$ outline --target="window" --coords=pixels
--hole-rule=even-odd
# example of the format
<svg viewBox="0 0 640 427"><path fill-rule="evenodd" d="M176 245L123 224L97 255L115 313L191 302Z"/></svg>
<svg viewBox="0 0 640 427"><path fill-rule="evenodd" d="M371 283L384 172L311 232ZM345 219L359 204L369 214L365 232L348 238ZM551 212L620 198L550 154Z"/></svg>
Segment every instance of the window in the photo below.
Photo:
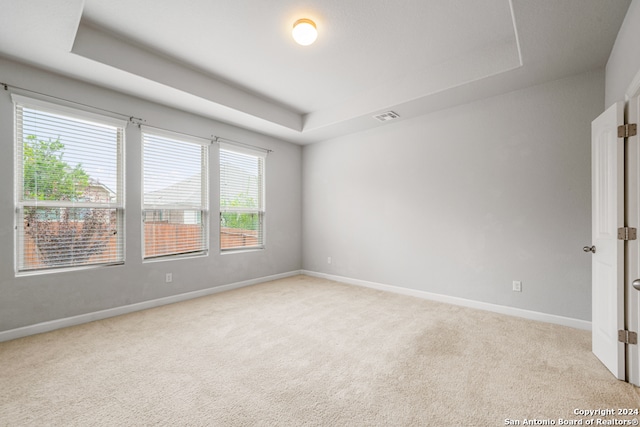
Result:
<svg viewBox="0 0 640 427"><path fill-rule="evenodd" d="M264 194L264 173L265 153L243 148L221 142L220 149L220 250L232 250L264 247L264 217L265 213Z"/></svg>
<svg viewBox="0 0 640 427"><path fill-rule="evenodd" d="M204 142L184 135L171 133L154 129L143 129L143 209L144 231L144 259L191 254L206 254L208 249L207 229L208 217L208 149L209 141Z"/></svg>
<svg viewBox="0 0 640 427"><path fill-rule="evenodd" d="M95 265L124 263L123 213L124 209L123 170L124 121L20 96L14 94L16 153L15 181L16 219L16 270L22 272Z"/></svg>

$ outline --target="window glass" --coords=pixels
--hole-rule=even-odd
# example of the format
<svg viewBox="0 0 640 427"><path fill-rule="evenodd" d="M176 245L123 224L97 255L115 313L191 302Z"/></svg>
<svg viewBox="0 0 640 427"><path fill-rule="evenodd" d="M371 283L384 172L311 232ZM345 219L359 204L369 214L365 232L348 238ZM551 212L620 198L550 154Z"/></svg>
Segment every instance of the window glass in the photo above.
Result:
<svg viewBox="0 0 640 427"><path fill-rule="evenodd" d="M190 254L205 254L208 249L207 228L208 200L207 181L208 167L208 145L187 140L185 136L162 133L151 130L143 132L143 171L144 258L151 258Z"/></svg>
<svg viewBox="0 0 640 427"><path fill-rule="evenodd" d="M220 157L220 242L221 250L252 248L264 248L264 217L265 213L264 192L264 171L265 157L263 153L237 148L232 145L221 144Z"/></svg>

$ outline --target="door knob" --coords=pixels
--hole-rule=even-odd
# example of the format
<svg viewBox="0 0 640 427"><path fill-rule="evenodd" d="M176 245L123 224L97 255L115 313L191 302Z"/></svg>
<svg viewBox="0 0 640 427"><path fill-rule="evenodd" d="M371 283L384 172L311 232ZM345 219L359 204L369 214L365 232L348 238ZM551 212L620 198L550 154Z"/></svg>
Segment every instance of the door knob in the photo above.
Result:
<svg viewBox="0 0 640 427"><path fill-rule="evenodd" d="M640 290L640 279L637 279L632 282L632 286L637 290Z"/></svg>
<svg viewBox="0 0 640 427"><path fill-rule="evenodd" d="M591 252L595 254L596 252L596 247L594 246L584 246L583 249L584 252Z"/></svg>

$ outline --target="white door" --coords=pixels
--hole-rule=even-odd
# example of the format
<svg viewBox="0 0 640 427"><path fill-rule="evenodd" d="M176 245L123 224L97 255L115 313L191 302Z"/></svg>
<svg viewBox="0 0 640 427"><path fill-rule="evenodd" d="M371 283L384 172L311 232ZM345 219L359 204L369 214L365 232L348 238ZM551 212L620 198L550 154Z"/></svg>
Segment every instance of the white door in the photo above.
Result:
<svg viewBox="0 0 640 427"><path fill-rule="evenodd" d="M617 238L617 229L624 226L624 138L617 138L617 127L624 123L624 104L618 101L592 122L592 245L594 252L592 256L592 351L618 379L625 380L625 349L623 343L618 342L618 330L624 329L624 241Z"/></svg>
<svg viewBox="0 0 640 427"><path fill-rule="evenodd" d="M628 138L626 148L626 169L627 173L626 190L626 205L627 225L637 228L640 223L640 137L636 135ZM640 277L640 240L631 240L626 243L626 261L629 274L626 286L626 329L635 332L639 332L640 318L640 292L633 287L632 282ZM638 350L638 345L627 345L627 367L627 380L631 383L640 386L640 354ZM629 100L628 107L628 123L640 123L640 97L634 97Z"/></svg>

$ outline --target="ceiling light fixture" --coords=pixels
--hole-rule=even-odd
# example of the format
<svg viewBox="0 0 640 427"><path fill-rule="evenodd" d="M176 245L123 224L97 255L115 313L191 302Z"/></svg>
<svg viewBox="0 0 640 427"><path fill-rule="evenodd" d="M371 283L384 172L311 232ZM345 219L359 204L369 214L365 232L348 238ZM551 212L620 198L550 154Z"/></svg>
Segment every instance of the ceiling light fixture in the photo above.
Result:
<svg viewBox="0 0 640 427"><path fill-rule="evenodd" d="M317 31L315 23L309 19L300 19L295 22L293 26L292 35L295 41L302 46L306 46L312 44L316 40L317 36Z"/></svg>

